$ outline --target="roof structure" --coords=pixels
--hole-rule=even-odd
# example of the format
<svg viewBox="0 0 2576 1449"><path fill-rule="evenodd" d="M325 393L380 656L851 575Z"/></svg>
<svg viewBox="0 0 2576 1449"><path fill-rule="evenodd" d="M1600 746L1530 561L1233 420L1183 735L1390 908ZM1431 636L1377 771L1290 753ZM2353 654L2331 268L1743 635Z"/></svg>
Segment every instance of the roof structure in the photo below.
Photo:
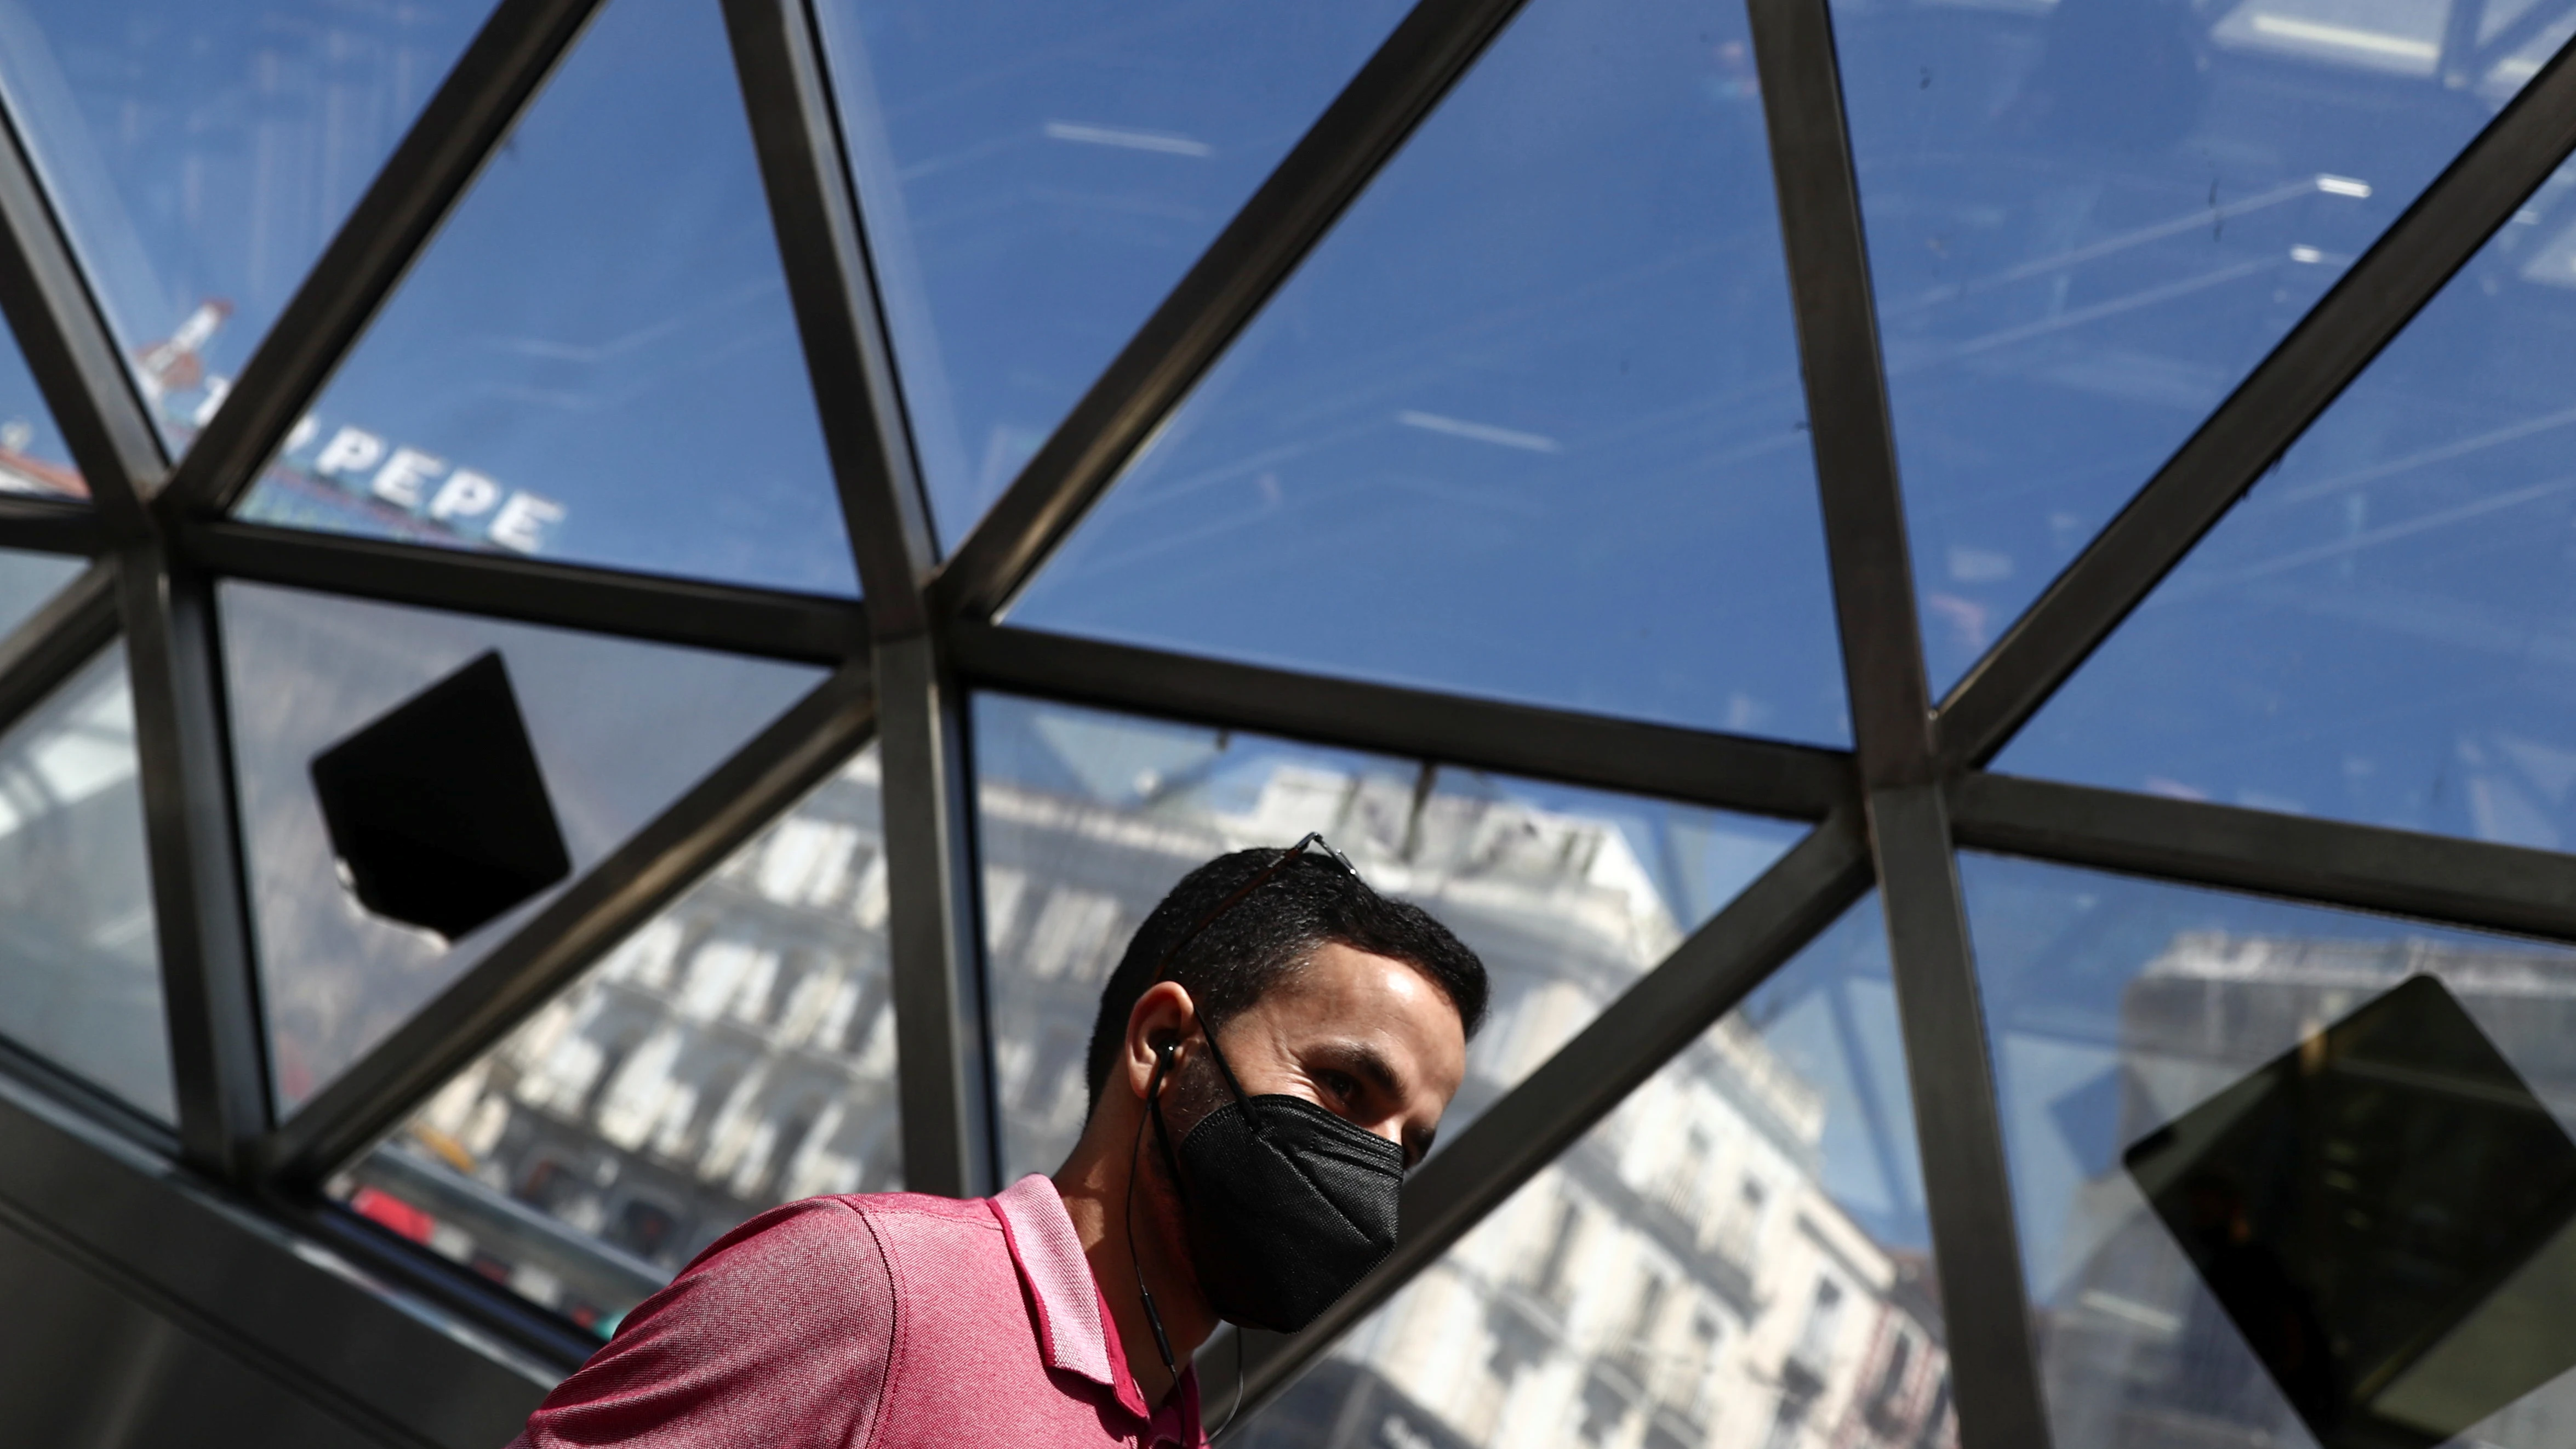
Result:
<svg viewBox="0 0 2576 1449"><path fill-rule="evenodd" d="M1507 1203L1555 1170L1596 1201L1652 1202L1665 1240L1746 1232L1718 1166L1735 1134L1815 1175L1814 1254L1856 1241L1908 1292L1799 1336L1810 1288L1729 1279L1748 1384L1839 1342L1904 1393L1833 1380L1762 1419L1771 1442L2016 1445L2152 1418L2062 1363L2118 1360L2189 1319L2069 1268L2105 1240L2154 1258L2116 1171L2121 1139L2185 1104L2121 1094L2131 986L2413 959L2555 977L2576 937L2576 620L2564 582L2576 497L2555 444L2576 417L2575 9L2471 0L2404 13L2347 0L1865 0L1421 0L1216 18L1213 6L827 0L504 0L333 25L336 50L279 21L224 53L40 14L0 60L0 308L17 351L0 388L0 900L0 1127L166 1175L166 1205L309 1243L521 1376L560 1372L710 1224L796 1189L992 1192L1076 1125L1082 1002L1161 881L1209 851L1328 827L1380 883L1472 922L1526 1004L1481 1051L1467 1119L1407 1182L1398 1253L1308 1332L1210 1352L1208 1402L1271 1403L1492 1218L1543 1252L1556 1217ZM369 915L332 871L307 762L471 658L507 660L573 873L455 941ZM1605 1391L1566 1368L1561 1397L1590 1432L1718 1438L1725 1414L1630 1363ZM1710 1187L1630 1181L1593 1134L1651 1082L1707 1119L1661 1152L1707 1154ZM72 1223L55 1158L0 1151L0 1199ZM2252 1435L2289 1423L2277 1395L2240 1389L2175 1408ZM183 1306L213 1291L140 1256L131 1270ZM1398 1374L1333 1402L1404 1404Z"/></svg>

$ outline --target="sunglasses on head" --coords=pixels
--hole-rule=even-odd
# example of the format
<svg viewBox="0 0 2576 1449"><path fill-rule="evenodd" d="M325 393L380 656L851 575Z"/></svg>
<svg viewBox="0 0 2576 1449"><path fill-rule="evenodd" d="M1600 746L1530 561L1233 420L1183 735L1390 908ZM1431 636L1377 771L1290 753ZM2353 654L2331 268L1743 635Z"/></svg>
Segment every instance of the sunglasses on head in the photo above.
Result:
<svg viewBox="0 0 2576 1449"><path fill-rule="evenodd" d="M1153 980L1159 982L1167 978L1172 965L1195 939L1216 921L1300 858L1316 858L1355 882L1366 885L1350 861L1326 841L1320 832L1309 832L1191 926L1159 959Z"/></svg>

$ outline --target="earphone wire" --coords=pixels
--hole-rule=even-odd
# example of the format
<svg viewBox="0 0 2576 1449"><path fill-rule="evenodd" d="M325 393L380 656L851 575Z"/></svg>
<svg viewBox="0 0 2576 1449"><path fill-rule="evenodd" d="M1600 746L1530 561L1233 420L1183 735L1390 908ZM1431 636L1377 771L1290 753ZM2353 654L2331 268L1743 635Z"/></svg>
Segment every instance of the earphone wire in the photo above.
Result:
<svg viewBox="0 0 2576 1449"><path fill-rule="evenodd" d="M1127 1237L1131 1263L1142 1305L1161 1360L1175 1383L1179 1380L1179 1371L1166 1331L1145 1281L1133 1227L1133 1201L1141 1157L1144 1118L1141 1114L1131 1151L1128 1181L1124 1200L1123 1227ZM1152 1112L1173 1048L1169 1043L1160 1049L1156 1067L1148 1089L1148 1112Z"/></svg>

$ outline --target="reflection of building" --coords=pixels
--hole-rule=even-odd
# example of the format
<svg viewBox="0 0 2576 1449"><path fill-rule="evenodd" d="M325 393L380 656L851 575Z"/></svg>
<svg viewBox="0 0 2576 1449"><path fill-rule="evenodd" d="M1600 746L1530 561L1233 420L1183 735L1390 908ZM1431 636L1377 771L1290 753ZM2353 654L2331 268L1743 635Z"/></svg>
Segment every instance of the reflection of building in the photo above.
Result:
<svg viewBox="0 0 2576 1449"><path fill-rule="evenodd" d="M537 553L567 515L562 505L534 493L505 487L487 475L356 426L326 426L310 414L296 422L236 512L244 520L454 547L488 547L522 553ZM135 376L166 429L185 440L207 425L229 395L231 379L206 372L202 352L233 311L229 302L212 298L196 308L171 337L138 350ZM57 491L59 468L22 467L13 455L18 446L0 429L0 491Z"/></svg>
<svg viewBox="0 0 2576 1449"><path fill-rule="evenodd" d="M629 1307L725 1230L765 1207L807 1196L900 1186L892 1030L882 931L886 903L874 753L865 755L423 1106L394 1148L376 1152L351 1172L354 1207L592 1327Z"/></svg>
<svg viewBox="0 0 2576 1449"><path fill-rule="evenodd" d="M1742 1446L1746 1449L1937 1449L1952 1442L1944 1354L1921 1266L1879 1247L1830 1200L1817 1181L1823 1100L1732 1017L1667 1069L1358 1333L1264 1418L1250 1442L1264 1449L1444 1449L1457 1445ZM1494 1017L1475 1045L1456 1113L1476 1112L1543 1060L1681 938L1659 891L1616 825L1487 794L1441 790L1439 777L1274 768L1237 813L1146 815L1051 794L985 789L983 827L1001 1104L1019 1168L1050 1168L1078 1131L1085 1106L1081 1062L1101 981L1171 878L1213 853L1322 828L1379 886L1423 902L1480 952L1494 977Z"/></svg>
<svg viewBox="0 0 2576 1449"><path fill-rule="evenodd" d="M1562 1444L1799 1449L1948 1449L1946 1358L1920 1264L1875 1244L1817 1184L1824 1099L1733 1018L1699 1042L1415 1286L1264 1421L1259 1443L1359 1446ZM423 1108L403 1137L350 1175L358 1209L575 1316L601 1322L742 1216L795 1195L881 1188L897 1180L872 761L828 787ZM1495 976L1495 1009L1457 1110L1475 1112L1541 1061L1680 938L1660 894L1616 824L1421 778L1274 765L1225 806L1188 786L1131 806L1069 790L989 782L980 796L996 1084L1010 1173L1054 1168L1086 1111L1081 1065L1102 982L1136 925L1180 873L1218 852L1322 827L1378 884L1427 903L1483 954Z"/></svg>
<svg viewBox="0 0 2576 1449"><path fill-rule="evenodd" d="M2121 1009L2116 1137L2090 1156L2106 1166L2079 1189L2065 1235L2080 1256L2043 1327L2058 1441L2116 1448L2304 1444L2308 1433L2118 1164L2118 1149L2214 1095L2413 973L2436 974L2535 1091L2565 1120L2576 1111L2576 986L2561 954L2468 948L2426 941L2354 942L2194 933L2176 936L2128 987ZM2576 1435L2576 1383L2538 1391L2462 1442L2567 1443Z"/></svg>

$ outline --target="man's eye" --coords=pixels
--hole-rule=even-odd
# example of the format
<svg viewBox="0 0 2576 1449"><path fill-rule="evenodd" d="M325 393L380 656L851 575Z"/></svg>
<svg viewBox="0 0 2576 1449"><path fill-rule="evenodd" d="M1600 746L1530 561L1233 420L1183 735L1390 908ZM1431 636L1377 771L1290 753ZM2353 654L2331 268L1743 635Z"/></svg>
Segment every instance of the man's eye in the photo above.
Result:
<svg viewBox="0 0 2576 1449"><path fill-rule="evenodd" d="M1359 1093L1359 1084L1355 1078L1343 1072L1327 1071L1319 1075L1319 1080L1326 1089L1344 1101L1353 1100Z"/></svg>

